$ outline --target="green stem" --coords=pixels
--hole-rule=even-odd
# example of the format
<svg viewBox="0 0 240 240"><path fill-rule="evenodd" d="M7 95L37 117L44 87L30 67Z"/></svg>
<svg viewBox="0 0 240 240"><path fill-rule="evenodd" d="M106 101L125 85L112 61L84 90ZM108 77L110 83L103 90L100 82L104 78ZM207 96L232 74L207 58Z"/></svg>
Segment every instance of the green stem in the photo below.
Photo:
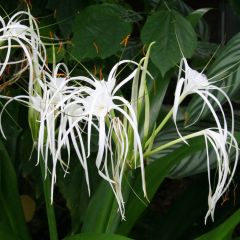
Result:
<svg viewBox="0 0 240 240"><path fill-rule="evenodd" d="M157 135L162 129L164 127L171 117L173 113L173 108L172 108L162 121L159 125L154 132L153 137L154 140ZM147 141L145 147L145 148L148 147L152 140L152 135Z"/></svg>
<svg viewBox="0 0 240 240"><path fill-rule="evenodd" d="M159 125L154 132L147 141L145 145L145 149L149 146L150 150L152 148L151 144L153 144L154 140L157 135L162 129L166 124L172 116L173 112L173 106L171 109ZM182 95L179 100L178 106L180 105L185 98L187 96L183 95Z"/></svg>
<svg viewBox="0 0 240 240"><path fill-rule="evenodd" d="M202 136L204 133L204 131L198 131L200 132L193 133L177 139L169 142L154 149L149 151L144 154L144 157L148 157L165 149L171 146L187 140L195 137Z"/></svg>
<svg viewBox="0 0 240 240"><path fill-rule="evenodd" d="M57 232L56 221L55 217L54 208L53 204L51 204L50 199L51 185L50 180L48 175L45 179L45 167L44 162L41 158L40 160L40 165L42 178L43 182L43 186L45 201L47 214L49 230L50 238L50 240L58 240L58 236Z"/></svg>

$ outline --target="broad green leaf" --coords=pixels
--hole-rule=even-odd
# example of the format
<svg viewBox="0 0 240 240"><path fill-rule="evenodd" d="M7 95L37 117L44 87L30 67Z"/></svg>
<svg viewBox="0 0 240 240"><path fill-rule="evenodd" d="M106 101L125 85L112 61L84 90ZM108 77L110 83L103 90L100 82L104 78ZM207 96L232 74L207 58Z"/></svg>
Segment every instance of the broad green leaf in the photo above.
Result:
<svg viewBox="0 0 240 240"><path fill-rule="evenodd" d="M237 0L231 0L229 1L231 5L233 10L239 15L240 15L240 2Z"/></svg>
<svg viewBox="0 0 240 240"><path fill-rule="evenodd" d="M79 13L76 18L74 26L74 35L72 41L73 46L71 51L74 56L81 60L91 58L89 59L98 57L103 59L108 57L114 54L121 49L121 42L127 35L131 33L131 24L124 21L120 17L116 8L109 5L93 5L88 7Z"/></svg>
<svg viewBox="0 0 240 240"><path fill-rule="evenodd" d="M171 189L166 189L166 196L159 195L148 210L139 221L135 227L133 233L130 235L135 239L146 239L146 235L148 239L158 239L161 235L161 240L182 239L186 239L185 234L187 237L187 239L192 239L190 230L196 231L198 224L203 227L206 228L204 224L204 214L207 210L207 200L208 194L207 175L202 175L195 178L189 179L185 181L180 180L169 183ZM170 201L170 206L163 210L163 206L160 207L159 211L161 211L156 213L156 208L159 208L156 203L160 202L164 205L163 201ZM170 193L175 186L177 188L175 193ZM183 186L178 188L181 183ZM195 236L200 234L194 234Z"/></svg>
<svg viewBox="0 0 240 240"><path fill-rule="evenodd" d="M192 157L191 155L187 156L179 163L174 166L169 173L169 177L174 178L180 178L190 176L207 171L206 158L206 153L205 149L196 153ZM155 147L165 144L170 141L176 140L179 136L174 125L170 125L166 130L158 135L155 140ZM209 128L213 124L209 121L202 121L195 125L196 126L192 126L185 128L179 126L179 130L183 136L199 131L203 129ZM178 148L181 147L182 143L179 143L168 148L156 154L150 158L152 162L153 161L157 160L173 152ZM212 169L216 167L216 157L215 153L212 148L209 149L210 161L210 166ZM235 132L236 141L240 141L240 136L238 130L238 126L240 123L236 118L235 125L236 123ZM235 159L235 152L233 148L231 154L231 159Z"/></svg>
<svg viewBox="0 0 240 240"><path fill-rule="evenodd" d="M170 170L175 164L179 162L187 156L193 155L204 147L204 143L202 138L197 138L189 142L189 146L184 145L180 147L170 154L159 159L149 164L145 169L147 190L149 200L151 200L164 179L168 176ZM148 204L145 200L145 204L137 198L136 195L141 199L144 200L142 192L141 177L139 173L132 186L131 186L135 193L132 193L129 198L126 205L126 217L127 221L121 222L117 231L118 233L126 235L132 228L138 219L146 208Z"/></svg>
<svg viewBox="0 0 240 240"><path fill-rule="evenodd" d="M71 232L75 233L79 230L85 213L88 205L89 199L90 198L88 194L85 178L84 172L81 167L78 161L75 165L71 164L69 170L70 172L71 173L65 176L64 175L63 171L59 171L58 178L58 184L59 190L62 194L65 200L66 200L66 204L70 212L71 217L72 227ZM91 169L88 170L92 173ZM71 163L72 161L74 159L71 159ZM93 194L93 192L90 193Z"/></svg>
<svg viewBox="0 0 240 240"><path fill-rule="evenodd" d="M7 240L20 240L20 238L15 235L12 231L11 227L9 225L5 220L1 218L0 221L0 239ZM3 215L4 215L2 210L0 206L1 213L1 217L3 217ZM4 217L6 217L5 215Z"/></svg>
<svg viewBox="0 0 240 240"><path fill-rule="evenodd" d="M216 59L212 64L207 71L208 78L209 77L214 79L212 80L217 80L223 78L221 77L227 76L235 71L239 67L240 63L240 49L239 45L240 41L240 33L236 35L222 48L222 49L218 55L217 55Z"/></svg>
<svg viewBox="0 0 240 240"><path fill-rule="evenodd" d="M88 5L89 1L87 0L83 1L75 0L68 0L67 2L64 0L48 0L47 8L54 10L57 22L62 34L65 38L69 37L69 36L72 32L75 17L78 12Z"/></svg>
<svg viewBox="0 0 240 240"><path fill-rule="evenodd" d="M234 229L240 222L240 210L237 210L234 214L225 221L219 226L211 231L197 238L196 240L210 240L214 239L221 240L226 240L231 239L231 236Z"/></svg>
<svg viewBox="0 0 240 240"><path fill-rule="evenodd" d="M201 18L210 10L212 9L210 8L200 8L202 9L198 9L190 13L187 17L187 19L192 25L194 27L198 24Z"/></svg>
<svg viewBox="0 0 240 240"><path fill-rule="evenodd" d="M115 200L114 197L112 190L108 183L105 181L103 179L97 190L95 194L93 195L91 200L87 208L87 210L85 216L83 220L82 232L89 232L104 233L106 230L109 219L111 213L111 209L113 205ZM118 214L117 211L116 214Z"/></svg>
<svg viewBox="0 0 240 240"><path fill-rule="evenodd" d="M190 23L181 15L177 12L173 10L170 11L166 10L163 10L156 12L148 18L142 30L141 35L141 39L144 44L149 44L154 41L157 41L152 48L151 54L151 58L153 62L160 71L163 76L164 76L166 72L177 64L182 57L181 50L186 58L191 57L197 45L197 38L195 33Z"/></svg>
<svg viewBox="0 0 240 240"><path fill-rule="evenodd" d="M11 161L7 152L2 142L0 140L0 204L2 209L6 216L10 226L15 235L22 239L26 240L30 239L26 225L23 213L18 190L16 174ZM0 214L0 222L2 217L4 217L4 214Z"/></svg>
<svg viewBox="0 0 240 240"><path fill-rule="evenodd" d="M120 235L114 234L107 234L91 233L81 233L83 234L79 234L64 238L64 240L131 240L131 239Z"/></svg>

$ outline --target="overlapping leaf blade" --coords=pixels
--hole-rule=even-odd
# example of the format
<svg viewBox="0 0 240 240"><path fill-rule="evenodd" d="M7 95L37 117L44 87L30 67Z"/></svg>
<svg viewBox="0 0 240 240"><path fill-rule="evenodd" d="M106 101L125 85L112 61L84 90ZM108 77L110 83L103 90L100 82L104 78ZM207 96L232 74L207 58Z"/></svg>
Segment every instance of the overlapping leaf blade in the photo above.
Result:
<svg viewBox="0 0 240 240"><path fill-rule="evenodd" d="M131 239L126 237L114 234L104 234L88 233L81 233L83 234L79 234L68 237L67 237L63 240L97 240L95 239L100 240L131 240Z"/></svg>
<svg viewBox="0 0 240 240"><path fill-rule="evenodd" d="M185 57L191 57L197 45L197 39L196 34L193 29L190 23L181 15L177 12L173 10L170 11L166 10L162 10L156 12L148 18L142 30L141 35L141 39L144 44L149 44L154 41L156 41L156 43L153 47L151 54L151 58L153 62L163 75L170 69L175 66L182 56L181 50Z"/></svg>
<svg viewBox="0 0 240 240"><path fill-rule="evenodd" d="M116 53L121 47L121 42L127 35L131 33L131 24L125 21L119 16L119 12L116 8L116 6L108 5L93 5L85 9L79 13L76 18L74 26L74 35L72 41L73 46L72 49L72 54L80 60L96 58L97 57L104 59Z"/></svg>
<svg viewBox="0 0 240 240"><path fill-rule="evenodd" d="M219 226L211 231L197 238L196 240L213 240L211 239L225 240L232 239L231 235L232 235L234 229L240 222L240 210L237 210L234 214L225 221Z"/></svg>
<svg viewBox="0 0 240 240"><path fill-rule="evenodd" d="M29 236L24 217L21 204L18 190L16 174L11 161L7 152L2 142L0 140L0 157L1 155L0 164L0 204L2 209L3 215L1 212L0 219L4 217L3 221L5 222L5 216L11 228L13 233L21 239L26 239L26 240L30 239Z"/></svg>
<svg viewBox="0 0 240 240"><path fill-rule="evenodd" d="M170 170L175 164L179 162L187 156L192 155L204 148L203 139L201 138L197 138L190 142L190 146L183 145L170 154L159 159L151 163L146 167L145 171L146 175L147 191L149 200L151 200L164 179L168 176ZM123 234L128 234L129 232L146 208L148 204L145 200L145 204L136 197L137 196L143 199L141 184L141 177L139 174L135 179L135 180L132 186L133 191L129 197L126 207L126 214L127 222L121 222L117 231L118 233Z"/></svg>

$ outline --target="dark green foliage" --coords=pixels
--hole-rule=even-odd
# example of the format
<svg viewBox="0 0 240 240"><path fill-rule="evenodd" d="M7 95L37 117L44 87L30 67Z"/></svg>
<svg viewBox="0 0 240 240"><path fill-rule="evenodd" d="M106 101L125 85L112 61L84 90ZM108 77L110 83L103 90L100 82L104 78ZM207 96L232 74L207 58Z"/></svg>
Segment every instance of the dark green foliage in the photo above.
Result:
<svg viewBox="0 0 240 240"><path fill-rule="evenodd" d="M149 16L142 30L141 37L143 44L149 44L154 41L156 42L152 49L151 58L153 62L159 69L162 75L164 76L166 72L177 64L183 56L183 55L188 58L192 56L196 47L197 42L197 38L195 33L190 23L182 16L177 12L173 10L172 11L166 10L156 11L152 16Z"/></svg>
<svg viewBox="0 0 240 240"><path fill-rule="evenodd" d="M150 55L149 70L154 79L148 78L147 83L149 90L150 112L150 133L163 118L172 106L179 62L182 57L191 58L190 65L201 71L209 63L204 72L207 76L224 88L232 100L236 110L236 134L239 141L240 125L239 121L240 57L240 33L236 34L226 45L219 39L208 41L208 26L204 19L208 14L208 10L213 7L210 3L195 11L186 2L178 0L165 1L157 0L128 1L120 0L35 0L29 1L29 8L38 21L43 40L47 44L47 54L50 69L56 57L56 62L66 62L73 75L80 74L88 75L85 68L98 78L102 75L107 77L109 70L117 61L127 58L137 61L143 57L149 44L155 41ZM207 210L207 200L208 188L206 172L206 152L203 138L197 138L189 141L189 146L181 143L149 158L145 159L147 191L149 202L143 197L140 171L127 169L123 182L123 192L126 210L126 221L122 221L111 187L98 176L95 164L97 137L94 132L91 148L94 153L88 160L89 164L91 195L88 195L84 172L72 151L69 173L65 175L59 166L54 203L59 239L70 240L120 240L135 239L172 240L177 239L222 240L240 237L236 227L240 223L239 206L239 187L233 188L239 184L239 168L236 174L236 185L230 188L228 201L216 208L215 224L204 225L204 216ZM47 220L44 207L50 198L50 194L44 196L40 167L35 165L37 161L36 151L32 151L33 147L25 107L13 103L8 108L8 113L4 113L2 121L7 140L1 139L0 144L0 239L13 240L43 239L48 233ZM198 98L193 97L182 104L180 119L182 124L180 127L183 134L213 126L209 111L205 111L196 127L185 129L181 126L191 121L201 111L202 103ZM29 232L25 222L19 195L28 193L37 205L36 213L29 224ZM158 146L178 137L171 120L156 139L153 146ZM26 10L26 2L17 0L2 0L0 4L7 13L18 10ZM16 91L23 91L28 75L26 75L15 84L3 90L1 94L14 96ZM120 94L130 100L131 82ZM230 0L233 7L239 14L239 1ZM173 191L166 191L172 181L176 181ZM184 177L187 183L182 189L179 178ZM210 33L217 31L218 26L210 26ZM132 67L128 66L122 73L123 77ZM144 118L139 123L139 129L143 130ZM221 103L225 103L222 96L218 96ZM213 163L212 175L217 171ZM5 12L1 9L1 16L6 17ZM174 177L179 180L169 180L168 177ZM223 109L229 109L226 103Z"/></svg>
<svg viewBox="0 0 240 240"><path fill-rule="evenodd" d="M74 32L72 43L73 44L71 52L77 59L81 60L86 59L90 59L98 57L104 59L114 54L121 49L121 41L131 33L131 24L126 22L120 18L118 11L117 6L113 5L93 5L80 12L76 17L73 30Z"/></svg>

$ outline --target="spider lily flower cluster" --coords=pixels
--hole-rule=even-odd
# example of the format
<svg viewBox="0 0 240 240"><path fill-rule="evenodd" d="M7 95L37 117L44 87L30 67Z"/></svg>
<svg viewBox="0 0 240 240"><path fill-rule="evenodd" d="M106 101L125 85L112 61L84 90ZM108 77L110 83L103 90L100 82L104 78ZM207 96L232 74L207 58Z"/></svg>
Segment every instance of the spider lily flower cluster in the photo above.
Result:
<svg viewBox="0 0 240 240"><path fill-rule="evenodd" d="M0 76L4 73L9 65L21 65L21 70L17 72L13 78L20 76L29 68L29 84L27 94L12 98L4 96L2 98L8 99L0 114L0 124L2 115L8 104L15 100L29 106L29 122L38 154L38 163L43 160L45 164L45 177L50 169L52 177L51 186L51 201L53 201L54 186L57 178L56 172L58 163L63 169L68 174L71 153L73 149L84 171L89 194L90 194L90 184L88 166L88 161L92 151L93 131L98 132L98 148L95 163L99 175L110 184L117 201L122 218L124 219L125 207L122 193L123 177L126 170L134 165L141 168L143 194L147 197L145 181L144 164L144 157L161 150L165 145L152 150L153 142L155 137L172 115L180 140L185 142L192 137L203 136L205 139L207 155L207 164L209 187L208 209L206 220L210 214L213 219L216 203L226 191L234 175L239 154L237 141L234 136L234 125L233 108L229 98L223 90L210 82L204 74L190 68L185 57L181 61L173 108L166 118L153 132L149 134L150 103L146 81L146 76L151 76L146 70L149 56L150 46L145 58L138 63L128 60L122 60L115 64L105 80L99 80L89 72L87 76L71 76L65 63L58 63L51 72L46 65L46 52L45 47L41 40L37 24L29 12L18 12L11 17L7 23L0 16L0 49L6 52L5 58L0 67ZM177 114L180 103L190 94L197 94L204 102L201 112L194 123L198 120L204 109L208 107L216 123L216 127L203 130L183 137L177 128ZM209 149L210 145L217 156L218 172L218 179L216 187L212 188L209 161ZM230 131L222 105L213 92L221 93L226 99L230 107L232 118ZM117 92L129 81L133 81L131 103ZM128 76L117 82L119 68L130 64L133 68ZM11 52L13 48L21 48L24 54L21 60L11 60ZM143 138L139 133L138 121L144 110L145 117ZM229 155L235 150L234 168L230 169L230 160ZM221 115L222 122L215 109L217 105ZM141 74L140 84L137 80ZM0 130L4 136L1 123ZM142 107L142 98L145 105Z"/></svg>
<svg viewBox="0 0 240 240"><path fill-rule="evenodd" d="M14 15L9 22L11 32L7 31L3 36L4 40L8 38L8 52L1 70L3 73L7 65L14 63L9 60L9 54L11 50L11 40L16 41L23 48L28 64L30 73L28 94L10 98L1 111L0 118L7 105L14 100L18 101L26 105L30 108L30 125L38 125L38 127L34 127L34 140L37 147L38 157L38 163L43 159L45 163L45 177L50 169L52 178L51 191L51 202L53 199L54 185L56 181L56 169L59 162L66 174L69 167L71 148L73 148L84 170L89 193L90 195L90 186L87 160L91 152L92 131L93 127L98 133L98 150L96 160L96 165L99 175L109 183L116 197L122 218L124 218L124 202L122 194L122 183L124 172L128 166L127 159L134 159L136 167L141 166L143 192L146 197L146 192L143 159L143 151L139 134L136 115L129 101L123 97L116 95L122 86L134 78L138 69L139 64L133 61L127 60L120 61L113 67L108 76L107 80L99 80L90 74L90 77L80 76L71 77L67 67L64 63L57 64L51 73L44 64L45 54L45 49L40 40L38 30L33 29L33 22L36 29L37 27L36 23L29 13L25 13L29 17L30 27L23 25L21 21L15 23L14 19L23 12ZM125 64L129 64L133 65L135 69L123 80L117 83L117 71L120 66ZM129 138L129 132L133 132L133 146L134 150L130 149L131 141ZM83 135L87 131L87 146L84 144ZM67 153L67 157L63 158L62 154L63 148ZM5 136L1 125L0 127L1 133ZM5 29L5 23L2 22ZM31 114L34 110L35 114ZM123 122L128 123L127 126Z"/></svg>
<svg viewBox="0 0 240 240"><path fill-rule="evenodd" d="M197 94L203 101L202 109L196 120L191 125L197 122L206 107L208 107L216 123L216 127L212 129L207 129L200 131L200 135L203 135L205 139L207 155L207 164L209 188L208 204L209 208L205 218L205 223L209 215L214 219L214 211L217 202L226 191L232 179L235 172L239 154L238 144L234 136L234 114L232 105L230 100L226 93L220 88L214 85L214 82L210 82L204 74L189 67L187 61L184 57L181 61L177 84L175 92L175 98L172 112L173 114L173 120L176 126L177 131L181 139L186 143L186 141L179 131L177 125L177 114L179 106L184 99L189 95L193 94ZM217 157L218 179L214 191L211 182L209 156L209 142ZM232 118L230 130L228 126L225 114L220 102L214 94L215 91L223 95L228 103ZM235 156L232 171L230 168L230 157L229 157L232 148L235 152ZM219 108L220 114L214 109Z"/></svg>
<svg viewBox="0 0 240 240"><path fill-rule="evenodd" d="M135 75L136 70L118 84L116 84L116 75L117 69L121 64L128 63L138 64L131 61L121 61L113 67L108 77L107 81L97 79L93 76L89 78L83 76L71 77L68 75L65 79L49 76L50 81L43 85L43 91L45 96L43 109L39 109L41 114L39 131L38 148L42 156L45 151L45 163L48 158L47 154L50 152L53 160L52 177L52 197L53 195L53 185L56 179L56 165L59 160L62 164L61 151L64 145L67 147L68 155L68 161L64 164L68 167L70 156L70 139L85 172L89 193L90 191L87 163L87 159L90 155L91 151L91 147L92 127L98 131L98 150L96 160L96 165L99 175L108 182L112 188L117 200L122 217L124 218L124 203L122 195L122 182L124 171L126 167L127 156L129 152L129 147L128 132L120 118L125 118L128 122L132 129L134 134L134 140L136 148L134 152L136 160L138 157L142 172L144 194L146 191L144 178L143 153L135 114L129 102L122 97L115 95L122 85L132 79ZM83 142L82 133L87 130L87 152ZM55 123L57 118L59 118L59 129L57 135ZM116 154L114 154L112 143L115 143L115 148ZM47 136L45 137L44 130L46 129ZM72 82L71 86L66 84Z"/></svg>

